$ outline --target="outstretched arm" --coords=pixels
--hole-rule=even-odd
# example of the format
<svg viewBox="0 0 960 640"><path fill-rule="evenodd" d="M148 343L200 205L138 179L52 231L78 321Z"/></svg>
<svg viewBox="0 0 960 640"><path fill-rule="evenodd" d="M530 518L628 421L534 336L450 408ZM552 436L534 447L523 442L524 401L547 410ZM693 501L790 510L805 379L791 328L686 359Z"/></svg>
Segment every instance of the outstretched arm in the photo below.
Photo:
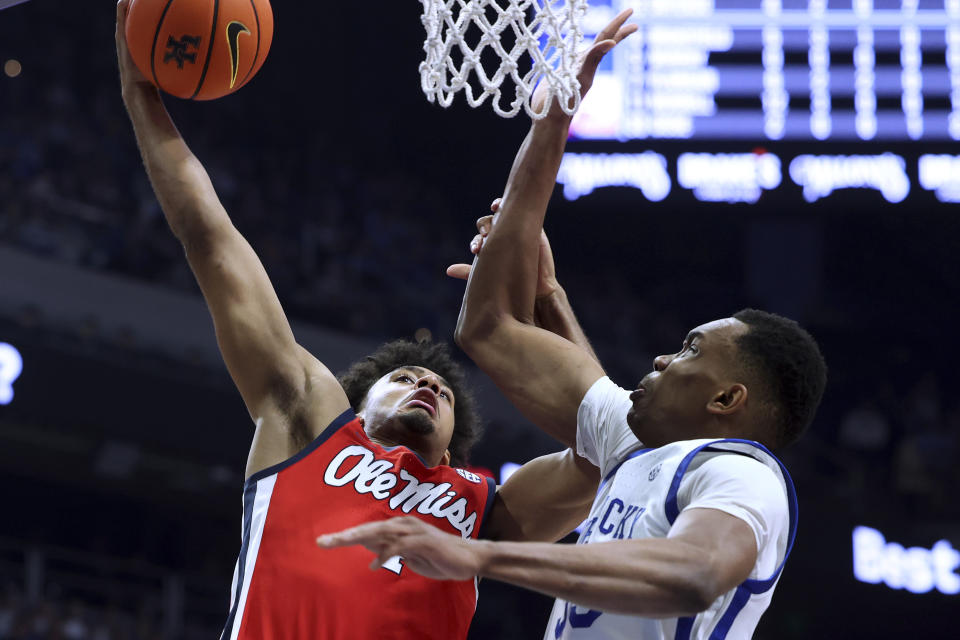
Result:
<svg viewBox="0 0 960 640"><path fill-rule="evenodd" d="M533 423L570 446L575 443L577 409L585 392L604 372L591 354L567 340L535 325L535 305L538 265L538 243L548 202L553 190L571 119L555 104L546 118L534 122L518 153L509 177L497 221L486 240L483 252L474 262L458 323L456 338L459 345ZM623 26L631 14L629 10L618 15L599 35L583 59L579 76L582 92L587 93L601 58L621 40L637 29L635 25Z"/></svg>
<svg viewBox="0 0 960 640"><path fill-rule="evenodd" d="M717 509L693 508L681 512L666 538L623 540L584 545L558 545L541 543L501 542L466 540L443 532L415 518L405 517L361 525L352 529L318 537L317 544L325 548L360 544L377 554L370 568L378 568L389 558L401 554L407 567L432 579L464 580L476 575L506 582L566 600L579 606L600 611L652 617L673 617L691 615L707 609L715 599L749 577L758 555L754 533L744 521Z"/></svg>
<svg viewBox="0 0 960 640"><path fill-rule="evenodd" d="M116 40L123 99L132 122L145 167L170 228L181 243L213 317L218 343L226 364L250 414L258 426L247 467L247 475L289 457L314 436L310 429L324 426L350 405L332 373L297 344L268 276L254 251L233 225L216 194L205 169L186 145L165 109L158 90L138 71L130 56L124 34L129 0L122 0L117 6Z"/></svg>

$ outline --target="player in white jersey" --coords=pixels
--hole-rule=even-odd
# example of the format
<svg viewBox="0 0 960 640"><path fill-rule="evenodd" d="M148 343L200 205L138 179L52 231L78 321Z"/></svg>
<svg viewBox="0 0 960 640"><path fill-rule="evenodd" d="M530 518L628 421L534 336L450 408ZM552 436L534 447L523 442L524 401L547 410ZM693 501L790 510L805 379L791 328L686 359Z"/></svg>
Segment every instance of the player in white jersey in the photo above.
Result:
<svg viewBox="0 0 960 640"><path fill-rule="evenodd" d="M667 538L680 513L692 509L714 509L738 518L748 525L756 541L757 558L747 580L715 599L708 608L694 616L644 618L584 608L563 600L556 601L544 638L748 638L768 604L796 532L796 500L788 473L764 447L750 440L722 438L677 441L654 449L642 448L628 427L627 416L632 406L628 393L604 377L591 387L580 406L577 442L581 455L600 466L604 477L578 544L591 544L624 539Z"/></svg>
<svg viewBox="0 0 960 640"><path fill-rule="evenodd" d="M556 106L546 118L534 123L514 165L495 226L486 220L472 248L482 251L474 263L457 331L458 343L532 421L601 468L604 479L578 546L464 540L403 517L365 525L317 540L321 546L364 544L384 560L401 554L407 567L435 579L463 579L476 575L504 581L558 597L544 638L702 639L749 638L770 599L796 532L797 508L790 477L769 450L783 448L796 440L812 420L825 385L826 368L815 341L793 321L753 309L699 326L687 335L679 352L655 358L654 369L629 393L610 382L599 364L577 345L535 326L535 311L566 298L547 265L553 264L541 228L568 132L569 118Z"/></svg>

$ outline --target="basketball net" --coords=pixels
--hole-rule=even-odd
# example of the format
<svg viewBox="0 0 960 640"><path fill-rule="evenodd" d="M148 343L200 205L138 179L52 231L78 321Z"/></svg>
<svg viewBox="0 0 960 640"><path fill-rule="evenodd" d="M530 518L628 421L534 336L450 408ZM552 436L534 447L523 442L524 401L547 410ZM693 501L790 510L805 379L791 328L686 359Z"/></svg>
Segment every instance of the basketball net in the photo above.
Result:
<svg viewBox="0 0 960 640"><path fill-rule="evenodd" d="M422 88L429 101L448 107L458 91L463 90L470 107L478 107L490 96L494 112L503 117L514 117L523 108L534 119L544 118L555 97L566 114L573 115L580 103L580 86L576 76L583 35L580 22L587 9L587 0L421 0L423 8L422 22L426 31L424 46L426 58L420 66ZM544 83L548 93L539 113L534 110L530 100L538 83ZM507 107L503 105L502 85L508 80L515 86L514 98ZM524 74L520 70L519 59L528 53L532 65ZM505 48L502 36L507 30L516 38L509 50ZM480 56L488 49L496 55L486 55L493 62L484 67ZM471 72L481 88L478 92L470 82ZM461 55L462 61L458 68L454 58Z"/></svg>

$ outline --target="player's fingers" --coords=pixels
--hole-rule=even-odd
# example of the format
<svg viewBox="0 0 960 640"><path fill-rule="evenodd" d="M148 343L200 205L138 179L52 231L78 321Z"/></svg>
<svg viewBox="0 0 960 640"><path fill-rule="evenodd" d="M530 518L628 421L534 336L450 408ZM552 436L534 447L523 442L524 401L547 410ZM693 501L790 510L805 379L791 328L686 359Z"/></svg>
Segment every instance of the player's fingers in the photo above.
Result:
<svg viewBox="0 0 960 640"><path fill-rule="evenodd" d="M598 33L595 39L595 42L599 42L604 40L613 38L614 36L620 29L633 13L633 9L625 9L619 14Z"/></svg>
<svg viewBox="0 0 960 640"><path fill-rule="evenodd" d="M117 7L117 18L118 28L125 24L127 14L129 7L129 0L119 0Z"/></svg>
<svg viewBox="0 0 960 640"><path fill-rule="evenodd" d="M367 549L373 552L376 556L371 562L369 566L370 570L377 570L383 567L396 557L403 556L402 543L401 545L402 536L394 535L384 540L380 540L367 546Z"/></svg>
<svg viewBox="0 0 960 640"><path fill-rule="evenodd" d="M396 543L385 545L378 550L378 557L379 565L381 566L389 562L393 558L397 556L402 556L403 554L401 547L403 545Z"/></svg>
<svg viewBox="0 0 960 640"><path fill-rule="evenodd" d="M619 29L613 39L618 43L630 35L634 33L639 30L639 25L634 23L626 25Z"/></svg>
<svg viewBox="0 0 960 640"><path fill-rule="evenodd" d="M604 55L617 44L611 38L595 43L587 53L583 63L579 77L582 86L581 90L585 93L592 85L593 79L599 65Z"/></svg>
<svg viewBox="0 0 960 640"><path fill-rule="evenodd" d="M593 71L607 53L616 46L616 41L611 38L596 43L592 46L587 55L587 59L586 63L593 67Z"/></svg>
<svg viewBox="0 0 960 640"><path fill-rule="evenodd" d="M476 226L479 233L486 236L490 231L493 225L494 215L491 214L478 218L476 222ZM495 211L499 208L499 204L494 210L493 206L491 209Z"/></svg>
<svg viewBox="0 0 960 640"><path fill-rule="evenodd" d="M354 545L357 544L366 544L371 540L376 540L384 523L382 522L373 522L364 524L337 532L321 535L316 539L317 545L326 548Z"/></svg>
<svg viewBox="0 0 960 640"><path fill-rule="evenodd" d="M117 7L116 42L116 46L123 56L129 55L126 37L126 31L125 27L129 8L129 0L119 0Z"/></svg>
<svg viewBox="0 0 960 640"><path fill-rule="evenodd" d="M449 266L446 271L446 275L456 279L467 280L471 270L471 265L461 263L452 265Z"/></svg>
<svg viewBox="0 0 960 640"><path fill-rule="evenodd" d="M469 246L471 254L476 255L481 251L484 241L484 236L480 234L476 234L471 241Z"/></svg>
<svg viewBox="0 0 960 640"><path fill-rule="evenodd" d="M347 538L342 534L324 534L316 538L316 545L322 548L333 548L350 544L353 542L346 542Z"/></svg>
<svg viewBox="0 0 960 640"><path fill-rule="evenodd" d="M490 209L492 213L496 213L498 210L502 202L502 197L497 197L491 204Z"/></svg>
<svg viewBox="0 0 960 640"><path fill-rule="evenodd" d="M387 546L383 546L376 549L369 549L378 555L371 561L369 568L372 570L378 570L384 567L394 556L401 555L397 553L389 553Z"/></svg>

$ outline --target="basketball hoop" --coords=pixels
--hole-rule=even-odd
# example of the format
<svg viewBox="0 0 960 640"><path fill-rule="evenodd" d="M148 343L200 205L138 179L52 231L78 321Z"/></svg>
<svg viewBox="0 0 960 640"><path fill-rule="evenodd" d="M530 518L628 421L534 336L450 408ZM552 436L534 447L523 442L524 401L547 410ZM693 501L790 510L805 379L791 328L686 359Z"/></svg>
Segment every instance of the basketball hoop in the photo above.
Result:
<svg viewBox="0 0 960 640"><path fill-rule="evenodd" d="M426 31L424 46L426 57L420 68L422 88L429 101L448 107L458 91L463 90L470 107L478 107L490 96L494 112L503 117L513 117L523 108L534 119L544 118L554 99L558 99L562 109L570 116L577 110L580 100L580 87L577 79L578 57L583 38L581 20L587 10L587 0L421 0L423 7L422 22ZM538 113L530 103L534 90L540 82L545 84L549 95ZM508 106L504 106L503 84L508 80L515 86L515 94ZM520 62L526 53L531 63L529 70L521 71ZM512 45L504 42L504 35L513 40ZM480 61L483 54L491 61Z"/></svg>

